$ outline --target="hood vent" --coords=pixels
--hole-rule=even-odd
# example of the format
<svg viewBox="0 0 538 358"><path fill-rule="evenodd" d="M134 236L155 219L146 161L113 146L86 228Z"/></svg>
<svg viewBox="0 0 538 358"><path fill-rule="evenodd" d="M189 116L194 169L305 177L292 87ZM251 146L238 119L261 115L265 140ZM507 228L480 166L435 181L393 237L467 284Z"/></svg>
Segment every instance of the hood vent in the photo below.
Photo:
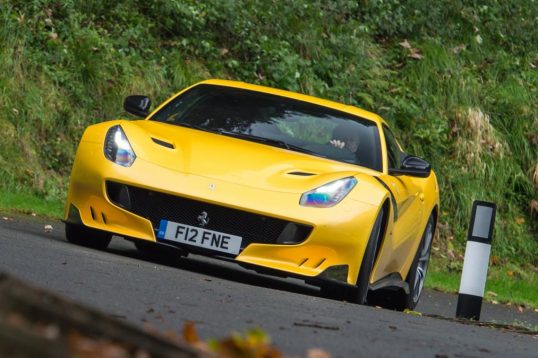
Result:
<svg viewBox="0 0 538 358"><path fill-rule="evenodd" d="M158 138L151 137L152 140L157 144L171 149L175 149L175 147L173 143L172 143L157 139Z"/></svg>
<svg viewBox="0 0 538 358"><path fill-rule="evenodd" d="M292 171L294 172L290 172L286 173L289 175L302 176L310 176L317 175L314 173L305 172L299 171Z"/></svg>

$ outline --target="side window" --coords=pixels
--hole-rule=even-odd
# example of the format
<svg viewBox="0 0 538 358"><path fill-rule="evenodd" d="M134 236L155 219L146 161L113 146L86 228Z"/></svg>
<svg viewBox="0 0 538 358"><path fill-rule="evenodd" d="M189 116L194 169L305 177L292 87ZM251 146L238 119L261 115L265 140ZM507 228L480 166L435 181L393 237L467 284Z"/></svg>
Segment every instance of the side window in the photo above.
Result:
<svg viewBox="0 0 538 358"><path fill-rule="evenodd" d="M386 142L387 151L388 159L388 164L389 168L400 168L400 150L396 140L391 131L385 126L383 126L383 130Z"/></svg>

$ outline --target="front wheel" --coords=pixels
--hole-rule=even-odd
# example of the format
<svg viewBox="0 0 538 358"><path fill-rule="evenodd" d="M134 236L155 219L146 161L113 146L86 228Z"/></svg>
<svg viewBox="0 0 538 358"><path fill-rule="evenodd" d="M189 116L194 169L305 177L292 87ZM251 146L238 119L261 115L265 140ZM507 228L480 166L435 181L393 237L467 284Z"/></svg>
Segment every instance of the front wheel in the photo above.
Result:
<svg viewBox="0 0 538 358"><path fill-rule="evenodd" d="M408 295L405 295L405 308L414 309L418 302L423 289L425 280L430 258L431 246L435 228L435 223L433 215L430 215L418 249L406 281L408 283L410 291Z"/></svg>
<svg viewBox="0 0 538 358"><path fill-rule="evenodd" d="M87 227L81 224L77 224L65 223L65 234L67 241L79 245L89 247L101 250L103 250L107 248L111 240L112 236L110 233L103 231Z"/></svg>
<svg viewBox="0 0 538 358"><path fill-rule="evenodd" d="M378 245L381 241L382 226L383 226L384 211L381 210L377 217L372 229L360 268L359 274L357 280L356 287L349 298L350 301L360 304L366 304L369 287L370 276L374 265Z"/></svg>
<svg viewBox="0 0 538 358"><path fill-rule="evenodd" d="M404 289L381 289L371 292L368 298L369 302L374 305L378 305L385 308L401 311L408 309L413 310L418 303L421 294L423 290L425 280L429 262L432 242L435 228L435 220L433 215L430 215L412 264L409 271L406 281L409 288L409 293L405 293Z"/></svg>

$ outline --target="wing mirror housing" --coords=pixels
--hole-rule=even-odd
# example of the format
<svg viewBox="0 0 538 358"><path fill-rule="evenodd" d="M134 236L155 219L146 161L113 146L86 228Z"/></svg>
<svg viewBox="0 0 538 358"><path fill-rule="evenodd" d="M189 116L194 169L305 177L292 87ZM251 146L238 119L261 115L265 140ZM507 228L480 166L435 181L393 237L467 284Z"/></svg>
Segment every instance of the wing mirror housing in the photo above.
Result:
<svg viewBox="0 0 538 358"><path fill-rule="evenodd" d="M124 101L124 109L128 112L135 115L140 117L144 117L144 118L148 116L151 105L151 100L149 97L141 95L132 95L127 97Z"/></svg>
<svg viewBox="0 0 538 358"><path fill-rule="evenodd" d="M431 172L431 165L425 160L419 157L411 155L407 155L403 160L399 168L389 168L389 174L394 176L403 175L425 178L429 176Z"/></svg>

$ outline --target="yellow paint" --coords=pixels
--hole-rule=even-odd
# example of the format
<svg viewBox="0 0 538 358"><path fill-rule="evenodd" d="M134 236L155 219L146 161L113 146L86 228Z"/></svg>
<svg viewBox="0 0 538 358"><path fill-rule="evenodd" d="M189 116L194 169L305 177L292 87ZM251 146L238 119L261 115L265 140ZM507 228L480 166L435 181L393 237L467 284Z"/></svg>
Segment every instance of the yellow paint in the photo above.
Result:
<svg viewBox="0 0 538 358"><path fill-rule="evenodd" d="M395 222L391 211L386 235L371 277L371 283L395 271L406 277L429 215L440 202L434 173L428 178L393 177L388 175L385 144L382 137L383 172L261 144L145 119L136 121L116 120L93 125L87 128L80 142L71 175L65 216L71 204L80 209L81 219L85 225L125 236L152 241L156 241L151 222L114 205L106 197L104 181L109 180L220 205L310 225L314 227L309 239L298 245L251 244L236 257L237 261L289 272L307 277L316 276L332 265L349 265L348 284L355 284L364 252L373 224L382 204L390 198L388 192L374 177L378 177L394 185L394 195L401 212ZM359 183L343 201L331 208L316 208L299 206L301 194L334 180L353 175ZM361 109L300 94L233 81L209 80L201 83L242 88L301 100L340 110L376 122L382 134L381 125L385 123L379 116ZM138 158L129 169L115 164L106 159L103 154L104 137L109 127L120 124ZM174 144L174 150L154 143L151 137ZM312 176L295 176L287 174L293 171L303 171L317 174ZM91 216L90 207L94 210L95 220Z"/></svg>

